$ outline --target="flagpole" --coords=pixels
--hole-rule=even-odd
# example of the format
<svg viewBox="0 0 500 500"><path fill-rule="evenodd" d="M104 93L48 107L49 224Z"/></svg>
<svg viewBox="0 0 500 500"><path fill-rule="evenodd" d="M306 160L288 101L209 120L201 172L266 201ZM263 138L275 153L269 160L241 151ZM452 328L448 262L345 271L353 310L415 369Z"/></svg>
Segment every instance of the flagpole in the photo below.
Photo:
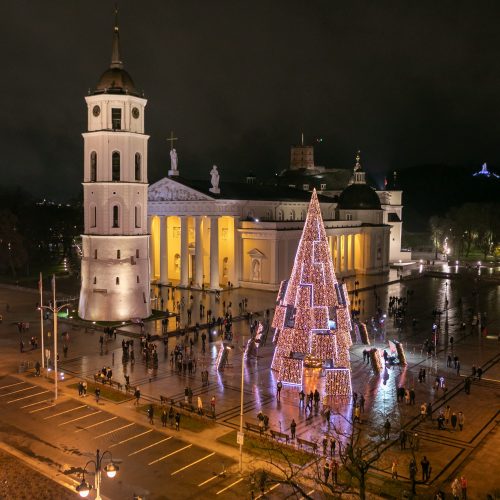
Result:
<svg viewBox="0 0 500 500"><path fill-rule="evenodd" d="M44 333L43 316L44 312L43 307L43 283L42 272L40 272L39 280L40 302L40 316L41 338L41 343L42 365L42 370L46 369L45 368L45 361L44 338Z"/></svg>
<svg viewBox="0 0 500 500"><path fill-rule="evenodd" d="M54 339L54 369L55 367L54 374L54 383L55 393L54 400L57 400L58 394L58 367L57 352L58 354L57 347L57 335L58 337L57 328L57 312L58 314L56 299L56 292L55 275L53 275L52 280L53 302L53 307Z"/></svg>

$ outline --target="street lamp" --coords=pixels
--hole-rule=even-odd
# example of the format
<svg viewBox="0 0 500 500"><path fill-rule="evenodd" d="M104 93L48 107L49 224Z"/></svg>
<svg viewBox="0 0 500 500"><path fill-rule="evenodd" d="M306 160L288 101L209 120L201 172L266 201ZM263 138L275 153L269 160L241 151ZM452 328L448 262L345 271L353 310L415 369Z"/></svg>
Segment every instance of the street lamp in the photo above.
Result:
<svg viewBox="0 0 500 500"><path fill-rule="evenodd" d="M57 350L57 330L58 324L57 320L59 312L66 307L70 307L70 304L64 304L58 307L57 308L56 293L55 274L52 278L53 306L44 306L40 303L40 309L47 309L53 313L54 337L54 372L54 399L56 400L58 396L58 373Z"/></svg>
<svg viewBox="0 0 500 500"><path fill-rule="evenodd" d="M111 479L115 477L119 469L119 467L113 463L111 452L106 451L101 454L99 448L96 452L96 459L87 462L82 473L82 482L75 488L79 495L84 498L88 496L92 487L85 479L85 473L89 465L93 464L95 468L95 483L94 487L96 491L96 500L102 500L100 493L101 479L102 469L106 472L107 477ZM110 463L103 468L102 463L104 456L108 454L110 457Z"/></svg>

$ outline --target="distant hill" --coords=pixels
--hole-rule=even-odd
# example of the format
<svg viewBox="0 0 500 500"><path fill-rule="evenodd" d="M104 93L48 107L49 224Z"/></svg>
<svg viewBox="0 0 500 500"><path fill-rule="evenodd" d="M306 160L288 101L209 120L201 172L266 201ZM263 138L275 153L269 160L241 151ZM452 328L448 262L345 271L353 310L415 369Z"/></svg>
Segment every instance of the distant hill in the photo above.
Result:
<svg viewBox="0 0 500 500"><path fill-rule="evenodd" d="M451 207L459 206L467 202L491 202L500 200L500 179L492 177L478 176L473 176L481 167L472 167L441 165L424 165L412 167L397 171L396 187L403 189L404 219L404 226L407 231L427 231L430 215L445 215ZM490 171L498 173L499 169L491 166Z"/></svg>

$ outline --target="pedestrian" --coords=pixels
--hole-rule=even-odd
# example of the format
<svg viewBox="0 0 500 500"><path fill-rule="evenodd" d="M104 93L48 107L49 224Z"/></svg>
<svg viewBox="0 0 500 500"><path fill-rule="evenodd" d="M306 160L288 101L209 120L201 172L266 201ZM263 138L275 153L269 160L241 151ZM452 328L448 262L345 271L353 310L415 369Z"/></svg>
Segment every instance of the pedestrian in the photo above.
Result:
<svg viewBox="0 0 500 500"><path fill-rule="evenodd" d="M458 377L460 374L460 362L457 358L456 369L456 373Z"/></svg>
<svg viewBox="0 0 500 500"><path fill-rule="evenodd" d="M335 455L336 443L335 439L332 437L330 440L330 454L332 458Z"/></svg>
<svg viewBox="0 0 500 500"><path fill-rule="evenodd" d="M357 421L360 423L361 423L360 416L361 412L359 404L358 406L357 404L354 410L354 414L353 423Z"/></svg>
<svg viewBox="0 0 500 500"><path fill-rule="evenodd" d="M41 366L39 361L37 361L35 365L35 376L40 376L40 372Z"/></svg>
<svg viewBox="0 0 500 500"><path fill-rule="evenodd" d="M168 414L166 409L164 408L162 412L161 417L162 427L166 427L168 418Z"/></svg>
<svg viewBox="0 0 500 500"><path fill-rule="evenodd" d="M402 450L406 449L406 445L407 437L406 431L403 429L401 429L400 434L400 438L399 436L401 450Z"/></svg>
<svg viewBox="0 0 500 500"><path fill-rule="evenodd" d="M421 421L425 421L426 420L427 410L427 406L425 402L421 404L420 411Z"/></svg>
<svg viewBox="0 0 500 500"><path fill-rule="evenodd" d="M396 460L395 459L392 463L391 472L391 478L394 479L398 480L398 464Z"/></svg>
<svg viewBox="0 0 500 500"><path fill-rule="evenodd" d="M292 419L292 421L290 425L291 434L291 438L294 439L295 439L296 435L296 427L297 425L294 419Z"/></svg>
<svg viewBox="0 0 500 500"><path fill-rule="evenodd" d="M481 381L482 376L483 372L482 368L480 367L478 367L477 370L477 376L479 381Z"/></svg>
<svg viewBox="0 0 500 500"><path fill-rule="evenodd" d="M430 478L430 469L431 471L430 463L426 456L425 455L421 461L422 473L422 481L425 482L429 480Z"/></svg>
<svg viewBox="0 0 500 500"><path fill-rule="evenodd" d="M419 441L420 439L418 434L416 432L413 436L413 440L412 445L414 451L418 451L419 449Z"/></svg>
<svg viewBox="0 0 500 500"><path fill-rule="evenodd" d="M432 413L433 411L432 404L430 401L427 405L426 410L426 416L430 418L430 419L432 423Z"/></svg>
<svg viewBox="0 0 500 500"><path fill-rule="evenodd" d="M87 393L87 382L84 380L82 383L82 391L83 397L86 397Z"/></svg>
<svg viewBox="0 0 500 500"><path fill-rule="evenodd" d="M461 495L461 489L460 480L457 478L455 478L451 485L453 500L459 500Z"/></svg>
<svg viewBox="0 0 500 500"><path fill-rule="evenodd" d="M328 440L329 439L325 436L322 441L323 449L323 455L326 456L327 452Z"/></svg>
<svg viewBox="0 0 500 500"><path fill-rule="evenodd" d="M197 410L199 415L203 415L203 405L202 400L200 396L198 396L197 399Z"/></svg>
<svg viewBox="0 0 500 500"><path fill-rule="evenodd" d="M410 405L415 405L415 392L414 388L411 388L409 392L410 398Z"/></svg>
<svg viewBox="0 0 500 500"><path fill-rule="evenodd" d="M462 495L462 500L467 500L467 489L468 485L467 480L463 474L460 479L460 483Z"/></svg>
<svg viewBox="0 0 500 500"><path fill-rule="evenodd" d="M149 420L149 423L153 425L154 423L153 419L154 415L154 408L152 404L150 404L147 411L148 416Z"/></svg>
<svg viewBox="0 0 500 500"><path fill-rule="evenodd" d="M324 475L324 482L327 483L328 483L328 481L330 473L330 466L328 462L326 462L323 469Z"/></svg>
<svg viewBox="0 0 500 500"><path fill-rule="evenodd" d="M365 399L363 394L361 394L360 397L359 402L360 408L362 413L364 413L364 411Z"/></svg>
<svg viewBox="0 0 500 500"><path fill-rule="evenodd" d="M211 407L211 411L214 418L215 416L216 399L215 395L213 395L210 402Z"/></svg>
<svg viewBox="0 0 500 500"><path fill-rule="evenodd" d="M451 416L451 410L450 405L447 405L447 406L444 412L445 423L448 424Z"/></svg>
<svg viewBox="0 0 500 500"><path fill-rule="evenodd" d="M456 414L454 411L451 416L451 423L453 430L456 430L457 423L458 419Z"/></svg>
<svg viewBox="0 0 500 500"><path fill-rule="evenodd" d="M386 419L385 423L384 424L384 440L388 440L390 437L390 433L391 425L389 419Z"/></svg>
<svg viewBox="0 0 500 500"><path fill-rule="evenodd" d="M464 415L462 411L461 410L458 414L458 424L461 432L463 430L464 420L465 420Z"/></svg>
<svg viewBox="0 0 500 500"><path fill-rule="evenodd" d="M303 407L304 406L305 394L303 390L301 390L299 394L299 407Z"/></svg>
<svg viewBox="0 0 500 500"><path fill-rule="evenodd" d="M452 356L449 354L447 357L447 367L451 367L452 360Z"/></svg>
<svg viewBox="0 0 500 500"><path fill-rule="evenodd" d="M134 396L136 400L135 399L134 405L139 405L140 398L141 396L140 389L137 387L134 392Z"/></svg>
<svg viewBox="0 0 500 500"><path fill-rule="evenodd" d="M280 397L281 391L283 386L281 381L280 380L277 384L277 400L280 401Z"/></svg>
<svg viewBox="0 0 500 500"><path fill-rule="evenodd" d="M337 484L338 470L338 464L336 460L334 458L332 461L332 474L334 482L334 484Z"/></svg>
<svg viewBox="0 0 500 500"><path fill-rule="evenodd" d="M175 416L175 428L178 432L180 429L180 417L181 417L179 412L177 412Z"/></svg>
<svg viewBox="0 0 500 500"><path fill-rule="evenodd" d="M174 410L172 404L171 404L169 409L168 416L170 427L173 427L174 425Z"/></svg>
<svg viewBox="0 0 500 500"><path fill-rule="evenodd" d="M95 393L96 403L99 403L100 395L100 388L98 387L95 388Z"/></svg>

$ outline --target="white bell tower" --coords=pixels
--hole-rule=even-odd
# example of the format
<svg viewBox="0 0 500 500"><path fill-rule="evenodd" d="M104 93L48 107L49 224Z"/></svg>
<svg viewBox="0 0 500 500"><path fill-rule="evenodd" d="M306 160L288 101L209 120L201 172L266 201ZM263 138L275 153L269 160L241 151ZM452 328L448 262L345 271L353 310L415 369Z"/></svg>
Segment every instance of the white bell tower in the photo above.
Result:
<svg viewBox="0 0 500 500"><path fill-rule="evenodd" d="M151 313L150 296L149 246L150 242L147 225L147 147L149 136L144 134L144 112L147 101L136 88L130 75L125 71L120 56L118 20L115 12L111 64L101 77L95 89L86 97L88 121L87 132L83 133L84 143L84 232L82 239L81 290L79 305L79 316L85 320L114 321L148 317Z"/></svg>

